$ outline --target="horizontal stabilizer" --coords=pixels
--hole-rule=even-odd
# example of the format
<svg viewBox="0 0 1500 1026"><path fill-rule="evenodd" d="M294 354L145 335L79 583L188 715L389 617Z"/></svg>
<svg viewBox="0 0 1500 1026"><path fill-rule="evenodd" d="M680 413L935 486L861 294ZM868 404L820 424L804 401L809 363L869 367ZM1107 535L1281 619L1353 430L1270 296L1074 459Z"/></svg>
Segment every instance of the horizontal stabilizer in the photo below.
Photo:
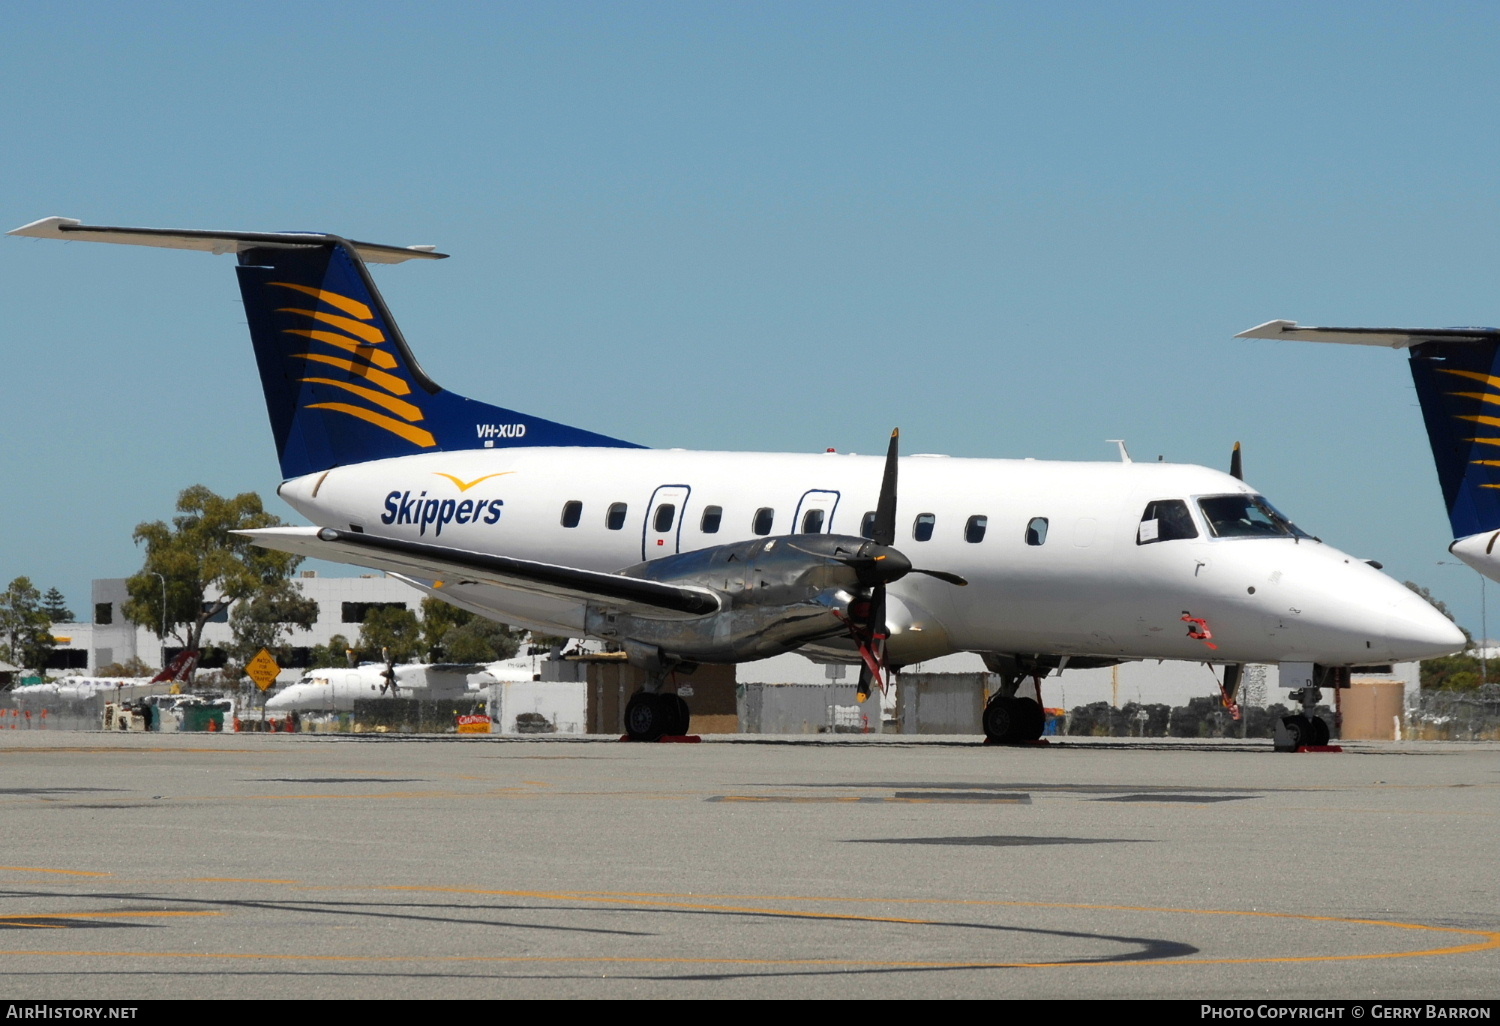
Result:
<svg viewBox="0 0 1500 1026"><path fill-rule="evenodd" d="M1272 320L1237 334L1236 338L1270 339L1336 343L1387 347L1400 349L1430 341L1462 342L1500 341L1500 329L1484 327L1412 328L1315 327L1298 325L1295 321Z"/></svg>
<svg viewBox="0 0 1500 1026"><path fill-rule="evenodd" d="M631 613L656 617L699 616L717 612L721 604L712 591L441 546L314 527L286 527L238 531L259 546L306 556L454 583L472 582L531 593L610 605Z"/></svg>
<svg viewBox="0 0 1500 1026"><path fill-rule="evenodd" d="M98 242L201 251L217 254L239 253L250 248L290 248L327 245L331 242L347 243L365 262L391 264L413 259L444 259L448 254L437 253L432 246L402 247L353 241L321 233L282 232L264 233L206 230L186 230L85 225L73 218L48 217L7 232L11 236Z"/></svg>

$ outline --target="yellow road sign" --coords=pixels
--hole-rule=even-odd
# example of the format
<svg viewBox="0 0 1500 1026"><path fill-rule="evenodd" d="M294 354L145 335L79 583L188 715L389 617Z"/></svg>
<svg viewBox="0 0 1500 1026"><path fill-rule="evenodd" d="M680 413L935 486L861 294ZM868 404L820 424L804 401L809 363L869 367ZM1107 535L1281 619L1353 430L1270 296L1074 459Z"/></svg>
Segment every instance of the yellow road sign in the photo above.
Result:
<svg viewBox="0 0 1500 1026"><path fill-rule="evenodd" d="M268 650L262 649L257 654L246 666L246 672L256 684L260 690L265 691L274 683L281 669Z"/></svg>

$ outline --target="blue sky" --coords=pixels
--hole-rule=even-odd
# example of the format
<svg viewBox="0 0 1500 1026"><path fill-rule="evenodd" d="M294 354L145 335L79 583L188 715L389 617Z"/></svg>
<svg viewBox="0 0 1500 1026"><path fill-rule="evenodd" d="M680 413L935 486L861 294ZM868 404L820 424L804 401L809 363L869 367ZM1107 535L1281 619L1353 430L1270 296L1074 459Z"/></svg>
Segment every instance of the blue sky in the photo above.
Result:
<svg viewBox="0 0 1500 1026"><path fill-rule="evenodd" d="M974 456L1109 459L1120 436L1138 457L1225 466L1234 440L1245 442L1247 478L1311 532L1431 588L1478 634L1480 579L1445 553L1450 536L1404 356L1376 349L1231 340L1233 333L1274 317L1335 324L1485 324L1500 321L1496 270L1500 7L1493 4L1119 3L260 3L252 5L55 3L0 6L7 56L0 64L1 229L57 213L95 223L331 231L376 242L438 244L453 260L376 269L387 299L432 377L467 394L649 445L736 449L877 451L894 424L910 450ZM229 257L0 238L0 298L7 363L0 576L58 585L82 612L89 579L135 571L134 523L169 516L176 492L191 483L270 496L279 480Z"/></svg>

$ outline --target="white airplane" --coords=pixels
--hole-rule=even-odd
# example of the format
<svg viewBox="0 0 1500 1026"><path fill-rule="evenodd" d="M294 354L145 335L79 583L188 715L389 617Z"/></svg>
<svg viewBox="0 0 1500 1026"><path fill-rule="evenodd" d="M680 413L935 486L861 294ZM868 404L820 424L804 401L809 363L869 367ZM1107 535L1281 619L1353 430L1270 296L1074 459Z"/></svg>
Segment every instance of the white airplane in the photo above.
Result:
<svg viewBox="0 0 1500 1026"><path fill-rule="evenodd" d="M481 689L500 681L486 666L471 664L412 664L388 666L382 663L367 663L353 668L323 668L310 670L294 683L270 696L263 705L266 711L276 713L323 711L352 711L356 699L405 698L434 701L454 698L471 697Z"/></svg>
<svg viewBox="0 0 1500 1026"><path fill-rule="evenodd" d="M1237 476L1197 466L1131 462L1101 463L923 457L872 456L656 450L461 397L438 386L420 368L377 291L366 263L442 258L430 248L375 245L323 234L115 228L51 217L13 230L14 235L233 253L284 478L277 493L316 526L246 531L264 546L393 572L456 605L533 631L613 641L647 674L647 684L626 706L627 731L639 740L687 730L686 705L668 689L673 672L797 651L817 660L861 663L861 691L883 682L888 669L954 652L980 652L1003 684L983 714L986 736L1003 742L1035 739L1044 727L1041 706L1018 692L1026 676L1147 658L1224 663L1228 703L1242 662L1318 664L1321 683L1349 666L1446 655L1465 643L1459 629L1399 583L1300 530ZM1287 722L1294 740L1320 742L1312 687L1301 690L1304 712Z"/></svg>
<svg viewBox="0 0 1500 1026"><path fill-rule="evenodd" d="M19 686L8 692L8 696L20 706L24 708L30 705L70 699L89 699L101 692L114 692L118 689L144 687L154 682L150 677L68 677L37 684Z"/></svg>

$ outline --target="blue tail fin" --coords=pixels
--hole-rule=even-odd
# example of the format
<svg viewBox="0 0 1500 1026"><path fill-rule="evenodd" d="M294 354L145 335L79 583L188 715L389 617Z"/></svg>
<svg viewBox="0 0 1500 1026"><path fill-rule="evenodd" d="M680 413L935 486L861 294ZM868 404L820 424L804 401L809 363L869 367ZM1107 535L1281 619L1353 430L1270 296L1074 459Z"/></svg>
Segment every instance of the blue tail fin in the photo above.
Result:
<svg viewBox="0 0 1500 1026"><path fill-rule="evenodd" d="M623 441L464 398L444 390L426 376L413 357L352 243L326 236L324 244L290 247L253 245L239 250L238 275L283 475L290 478L349 464L422 452L517 446L587 446L636 447Z"/></svg>
<svg viewBox="0 0 1500 1026"><path fill-rule="evenodd" d="M364 262L392 263L444 257L426 246L402 247L354 241L319 233L273 233L87 225L73 218L47 217L13 230L8 235L238 254L238 274L283 474L290 478L350 464L423 452L525 446L640 447L631 443L478 402L443 390L422 372L381 299Z"/></svg>
<svg viewBox="0 0 1500 1026"><path fill-rule="evenodd" d="M1410 364L1455 539L1500 528L1500 338L1489 337L1463 341L1427 340L1411 346Z"/></svg>

